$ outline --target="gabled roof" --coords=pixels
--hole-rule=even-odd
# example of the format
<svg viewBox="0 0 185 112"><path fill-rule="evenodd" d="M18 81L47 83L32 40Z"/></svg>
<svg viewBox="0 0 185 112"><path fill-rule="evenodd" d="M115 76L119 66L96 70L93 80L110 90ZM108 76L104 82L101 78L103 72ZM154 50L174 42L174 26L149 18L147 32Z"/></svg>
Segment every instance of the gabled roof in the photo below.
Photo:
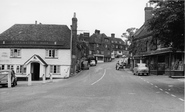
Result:
<svg viewBox="0 0 185 112"><path fill-rule="evenodd" d="M114 43L115 45L115 41L120 42L122 43L120 44L124 44L124 41L120 38L114 38L116 37L112 38L114 37L109 37L111 41L114 41L113 45ZM119 44L121 43L116 43Z"/></svg>
<svg viewBox="0 0 185 112"><path fill-rule="evenodd" d="M48 64L38 55L34 54L33 56L24 63L24 65L27 65L32 62L38 62L44 66L48 66Z"/></svg>
<svg viewBox="0 0 185 112"><path fill-rule="evenodd" d="M34 42L37 44L33 46L40 46L39 42L45 42L46 45L48 45L47 42L50 43L50 47L52 44L52 47L56 46L60 46L60 48L69 48L70 46L70 38L71 32L69 28L65 25L56 25L38 24L15 24L7 30L1 34L0 35L0 47L2 46L1 44L3 40L4 42L4 46L6 46L6 42L7 42L12 45L16 45L16 42L19 42L19 47L23 47L27 45L34 44ZM22 45L21 42L27 42L26 44ZM30 43L28 42L32 42L32 44ZM42 44L41 46L43 46ZM28 47L30 47L29 45ZM12 43L13 42L15 43Z"/></svg>

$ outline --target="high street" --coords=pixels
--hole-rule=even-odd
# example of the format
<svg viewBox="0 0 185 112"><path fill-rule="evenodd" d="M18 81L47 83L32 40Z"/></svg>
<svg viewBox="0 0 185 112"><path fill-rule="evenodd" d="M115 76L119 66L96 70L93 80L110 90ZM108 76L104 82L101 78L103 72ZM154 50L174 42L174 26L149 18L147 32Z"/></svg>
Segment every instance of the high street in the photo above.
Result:
<svg viewBox="0 0 185 112"><path fill-rule="evenodd" d="M11 88L0 88L0 112L184 112L184 79L179 80L175 79L168 78L167 76L158 76L154 75L148 76L135 76L128 70L115 70L115 65L117 61L116 61L99 64L96 66L90 68L90 70L86 70L82 71L73 77L43 84L34 84L34 82L32 86L27 86L26 83L18 82L18 86Z"/></svg>

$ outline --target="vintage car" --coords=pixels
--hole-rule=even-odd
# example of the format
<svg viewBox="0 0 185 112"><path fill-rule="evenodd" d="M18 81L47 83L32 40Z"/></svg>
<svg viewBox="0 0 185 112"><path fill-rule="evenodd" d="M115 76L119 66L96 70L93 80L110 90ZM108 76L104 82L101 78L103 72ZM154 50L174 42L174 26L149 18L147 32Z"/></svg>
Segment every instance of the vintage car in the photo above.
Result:
<svg viewBox="0 0 185 112"><path fill-rule="evenodd" d="M149 69L146 65L145 63L140 63L136 64L136 65L133 70L133 74L135 75L139 75L137 76L141 75L145 75L145 76L149 75Z"/></svg>
<svg viewBox="0 0 185 112"><path fill-rule="evenodd" d="M83 61L81 65L81 69L84 70L86 69L87 71L89 68L89 62L85 60L86 61Z"/></svg>
<svg viewBox="0 0 185 112"><path fill-rule="evenodd" d="M7 70L5 71L2 70L0 73L0 85L5 86L9 85L8 84L8 75ZM14 72L12 70L11 73L11 81L12 87L16 86L17 84L17 77L16 77Z"/></svg>
<svg viewBox="0 0 185 112"><path fill-rule="evenodd" d="M96 61L94 60L90 60L90 66L96 66Z"/></svg>

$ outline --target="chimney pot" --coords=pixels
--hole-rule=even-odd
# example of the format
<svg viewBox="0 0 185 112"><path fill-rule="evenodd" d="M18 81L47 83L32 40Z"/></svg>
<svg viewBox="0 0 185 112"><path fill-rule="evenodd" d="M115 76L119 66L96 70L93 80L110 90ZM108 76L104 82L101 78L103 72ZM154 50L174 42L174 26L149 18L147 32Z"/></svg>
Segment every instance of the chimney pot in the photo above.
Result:
<svg viewBox="0 0 185 112"><path fill-rule="evenodd" d="M37 21L35 21L35 24L37 24Z"/></svg>
<svg viewBox="0 0 185 112"><path fill-rule="evenodd" d="M95 34L100 34L100 30L95 30Z"/></svg>
<svg viewBox="0 0 185 112"><path fill-rule="evenodd" d="M115 36L114 32L113 34L112 32L111 37L114 38Z"/></svg>

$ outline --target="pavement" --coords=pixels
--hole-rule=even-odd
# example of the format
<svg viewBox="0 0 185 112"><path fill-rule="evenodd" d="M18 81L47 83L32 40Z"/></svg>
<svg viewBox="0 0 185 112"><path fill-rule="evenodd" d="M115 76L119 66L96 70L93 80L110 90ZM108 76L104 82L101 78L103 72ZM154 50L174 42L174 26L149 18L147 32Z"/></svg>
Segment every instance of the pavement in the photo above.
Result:
<svg viewBox="0 0 185 112"><path fill-rule="evenodd" d="M17 86L15 87L20 87L33 86L37 86L45 84L54 83L59 82L67 79L54 79L52 80L48 79L50 80L45 80L45 82L43 82L43 80L36 81L32 81L30 86L29 84L28 86L28 81L17 81ZM2 88L1 84L0 87L1 88ZM4 87L3 86L3 88L4 88Z"/></svg>
<svg viewBox="0 0 185 112"><path fill-rule="evenodd" d="M158 82L169 84L173 84L178 83L180 82L185 83L185 79L183 78L170 78L169 76L159 75L150 75L149 77ZM42 85L40 84L54 83L65 80L67 79L55 79L51 80L49 79L44 82L42 80L36 81L32 81L31 86ZM28 81L18 81L17 83L19 84L17 85L18 87L29 86L28 83ZM123 70L130 74L133 74L133 72L128 69ZM79 71L78 75L80 73Z"/></svg>
<svg viewBox="0 0 185 112"><path fill-rule="evenodd" d="M177 77L173 78L166 75L149 75L150 78L157 81L158 82L169 84L176 83L176 82L179 83L180 82L185 83L185 81L184 77ZM126 72L130 74L133 74L133 72L128 69L125 69Z"/></svg>

